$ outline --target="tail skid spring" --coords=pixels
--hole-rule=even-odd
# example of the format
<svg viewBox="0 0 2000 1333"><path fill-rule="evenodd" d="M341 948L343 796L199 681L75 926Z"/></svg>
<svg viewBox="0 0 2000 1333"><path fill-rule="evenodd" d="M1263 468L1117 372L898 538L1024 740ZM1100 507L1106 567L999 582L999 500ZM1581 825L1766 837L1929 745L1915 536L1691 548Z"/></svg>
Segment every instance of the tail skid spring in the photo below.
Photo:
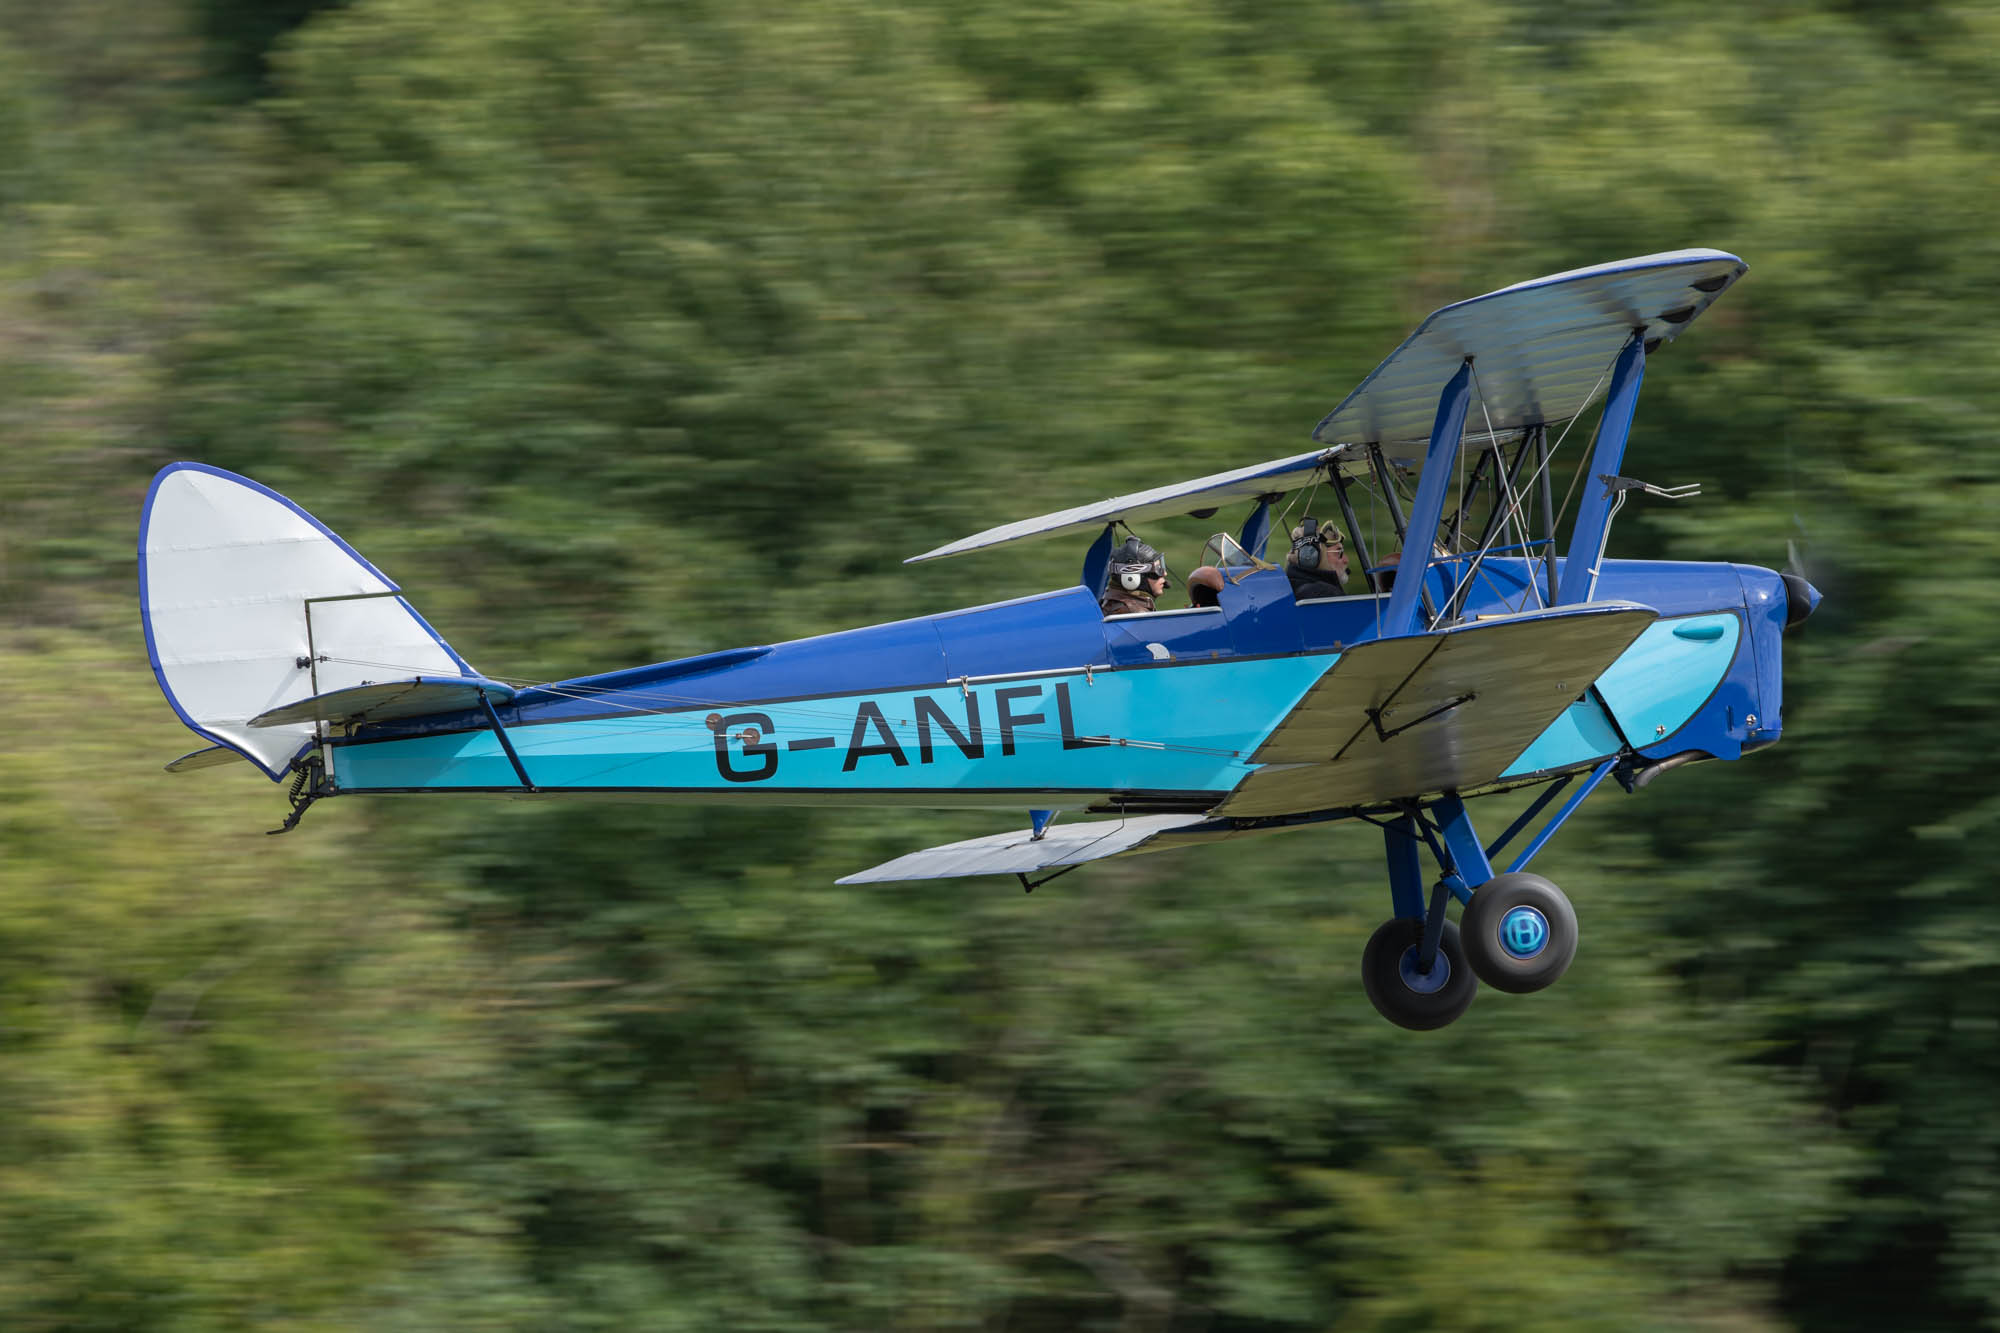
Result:
<svg viewBox="0 0 2000 1333"><path fill-rule="evenodd" d="M320 798L332 792L321 755L315 750L293 761L292 770L295 775L287 795L291 810L280 827L266 831L268 836L279 835L290 831L298 825L309 808Z"/></svg>

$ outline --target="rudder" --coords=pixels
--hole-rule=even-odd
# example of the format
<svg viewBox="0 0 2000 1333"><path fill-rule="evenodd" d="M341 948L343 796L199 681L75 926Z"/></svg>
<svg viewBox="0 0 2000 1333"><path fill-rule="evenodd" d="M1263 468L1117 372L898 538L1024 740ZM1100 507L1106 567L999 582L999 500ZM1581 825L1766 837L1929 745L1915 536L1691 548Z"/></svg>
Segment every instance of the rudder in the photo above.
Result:
<svg viewBox="0 0 2000 1333"><path fill-rule="evenodd" d="M285 497L247 478L199 463L177 462L157 473L145 501L138 542L141 613L149 659L161 689L184 723L198 734L241 753L276 781L314 740L316 723L252 727L249 720L312 695L403 677L468 677L477 675L401 596L399 587L323 524Z"/></svg>

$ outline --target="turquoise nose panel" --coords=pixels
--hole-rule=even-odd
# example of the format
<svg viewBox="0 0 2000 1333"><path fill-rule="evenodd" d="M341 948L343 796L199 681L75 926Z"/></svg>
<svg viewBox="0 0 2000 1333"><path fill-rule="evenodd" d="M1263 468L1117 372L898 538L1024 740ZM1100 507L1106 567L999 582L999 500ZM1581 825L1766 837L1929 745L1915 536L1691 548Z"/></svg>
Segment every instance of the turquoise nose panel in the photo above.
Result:
<svg viewBox="0 0 2000 1333"><path fill-rule="evenodd" d="M1723 612L1658 622L1648 628L1599 679L1596 686L1626 736L1637 746L1646 746L1684 726L1710 697L1728 671L1740 642L1742 622L1736 614Z"/></svg>
<svg viewBox="0 0 2000 1333"><path fill-rule="evenodd" d="M1661 621L1649 626L1596 683L1597 690L1634 746L1647 746L1684 726L1711 696L1732 664L1741 635L1742 621L1733 613L1721 612ZM1501 776L1509 777L1570 767L1616 753L1621 746L1618 734L1593 695L1572 704Z"/></svg>

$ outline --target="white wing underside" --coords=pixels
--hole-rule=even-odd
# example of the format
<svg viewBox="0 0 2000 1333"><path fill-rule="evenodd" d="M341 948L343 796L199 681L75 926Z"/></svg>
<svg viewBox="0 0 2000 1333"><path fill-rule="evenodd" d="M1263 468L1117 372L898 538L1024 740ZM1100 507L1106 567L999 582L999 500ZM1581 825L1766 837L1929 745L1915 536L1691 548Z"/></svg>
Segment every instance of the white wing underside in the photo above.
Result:
<svg viewBox="0 0 2000 1333"><path fill-rule="evenodd" d="M1714 250L1692 249L1643 256L1539 278L1442 308L1431 315L1314 429L1313 438L1327 442L1419 443L1429 440L1441 391L1467 357L1472 359L1478 397L1467 417L1467 435L1506 434L1527 426L1560 424L1583 412L1598 395L1613 359L1636 330L1650 346L1672 341L1748 268L1737 256Z"/></svg>
<svg viewBox="0 0 2000 1333"><path fill-rule="evenodd" d="M1122 819L1051 825L1039 840L1026 830L1012 831L921 850L840 879L840 885L998 874L1031 874L1139 851L1164 833L1216 822L1199 815L1155 815Z"/></svg>
<svg viewBox="0 0 2000 1333"><path fill-rule="evenodd" d="M1214 507L1227 501L1251 499L1263 494L1284 493L1310 483L1338 451L1321 448L1302 454L1091 503L1045 515L1001 525L909 558L905 563L915 563L1027 539L1082 532L1094 533L1113 520L1129 523Z"/></svg>

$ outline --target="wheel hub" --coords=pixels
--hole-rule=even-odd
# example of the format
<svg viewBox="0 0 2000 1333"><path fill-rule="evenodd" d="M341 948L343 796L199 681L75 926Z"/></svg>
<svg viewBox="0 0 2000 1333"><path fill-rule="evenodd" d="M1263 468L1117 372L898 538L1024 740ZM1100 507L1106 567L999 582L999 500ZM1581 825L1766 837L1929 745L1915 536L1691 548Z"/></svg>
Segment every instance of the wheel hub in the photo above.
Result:
<svg viewBox="0 0 2000 1333"><path fill-rule="evenodd" d="M1522 960L1532 959L1542 953L1549 944L1551 933L1547 917L1539 910L1531 906L1519 905L1509 910L1502 918L1498 928L1499 941L1509 956Z"/></svg>
<svg viewBox="0 0 2000 1333"><path fill-rule="evenodd" d="M1443 988L1450 978L1451 967L1442 950L1438 951L1430 973L1418 972L1417 965L1420 950L1418 946L1412 946L1404 952L1399 961L1399 974L1404 985L1410 990L1419 994L1432 994Z"/></svg>

